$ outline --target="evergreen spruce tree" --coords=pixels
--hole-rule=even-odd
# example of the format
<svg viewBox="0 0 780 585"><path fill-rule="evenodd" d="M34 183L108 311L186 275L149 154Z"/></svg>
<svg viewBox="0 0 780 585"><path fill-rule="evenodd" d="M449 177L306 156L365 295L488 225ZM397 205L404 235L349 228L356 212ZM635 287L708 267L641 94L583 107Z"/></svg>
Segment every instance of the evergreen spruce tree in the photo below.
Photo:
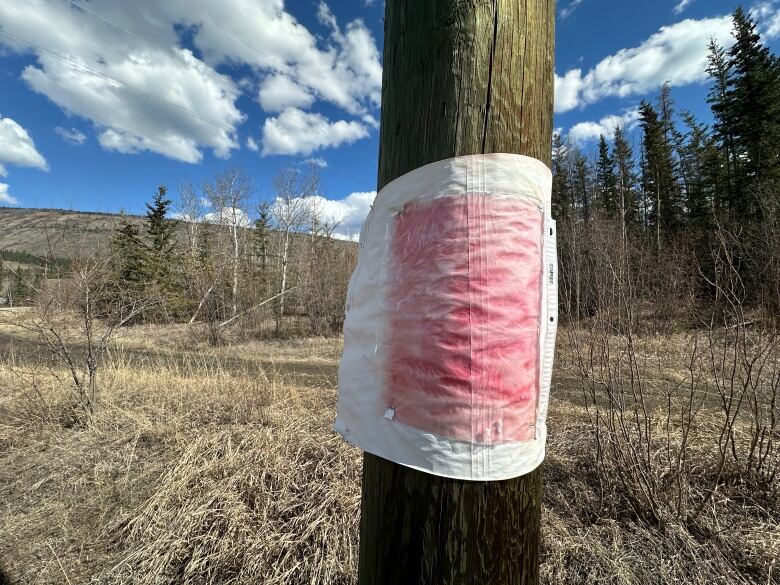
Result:
<svg viewBox="0 0 780 585"><path fill-rule="evenodd" d="M147 251L147 274L150 282L161 296L162 308L169 314L177 315L185 311L186 302L184 292L183 280L176 252L176 224L167 217L172 202L167 197L167 188L162 184L152 198L152 202L146 204L147 236L148 240Z"/></svg>
<svg viewBox="0 0 780 585"><path fill-rule="evenodd" d="M121 290L133 296L139 296L144 290L148 281L147 258L147 250L141 238L139 227L122 215L118 226L114 234L111 247L117 274L117 283Z"/></svg>
<svg viewBox="0 0 780 585"><path fill-rule="evenodd" d="M551 203L553 216L558 220L563 220L571 218L574 212L572 203L573 199L572 194L570 174L570 156L569 147L559 134L555 134L553 138L553 144L552 171L553 177Z"/></svg>
<svg viewBox="0 0 780 585"><path fill-rule="evenodd" d="M28 299L31 294L30 277L31 277L30 270L18 266L13 273L10 286L10 295L13 300L13 306L18 306L24 304Z"/></svg>
<svg viewBox="0 0 780 585"><path fill-rule="evenodd" d="M591 188L591 172L587 157L578 149L572 153L573 157L573 197L574 203L583 221L588 222L591 218L592 203Z"/></svg>
<svg viewBox="0 0 780 585"><path fill-rule="evenodd" d="M167 188L161 185L153 197L152 202L146 204L147 231L149 242L149 275L152 281L161 285L165 285L169 278L172 266L175 243L175 225L166 217L172 201L166 198Z"/></svg>
<svg viewBox="0 0 780 585"><path fill-rule="evenodd" d="M640 223L637 201L637 184L638 180L635 171L635 163L633 150L621 126L616 126L614 133L613 146L611 159L614 165L615 188L617 208L625 238L629 231L636 230Z"/></svg>
<svg viewBox="0 0 780 585"><path fill-rule="evenodd" d="M736 196L734 183L738 170L739 160L736 153L734 122L735 118L733 96L729 90L730 70L726 50L713 39L709 45L709 49L707 73L713 84L707 98L714 119L713 134L721 150L725 164L723 171L723 189L718 192L716 204L717 209L726 209L732 206Z"/></svg>
<svg viewBox="0 0 780 585"><path fill-rule="evenodd" d="M664 121L660 118L656 109L644 100L640 106L640 119L643 130L643 146L642 183L643 197L652 202L650 208L649 227L652 228L657 250L661 249L663 241L675 233L681 222L679 205L681 197L679 186L674 171L673 146L668 142L664 129Z"/></svg>
<svg viewBox="0 0 780 585"><path fill-rule="evenodd" d="M685 209L683 191L681 183L681 173L680 164L676 152L676 146L681 142L682 137L676 126L674 119L675 115L674 104L671 94L671 84L667 82L662 85L657 102L657 110L661 126L663 139L661 144L662 152L668 172L667 214L665 219L670 235L676 234L685 222Z"/></svg>
<svg viewBox="0 0 780 585"><path fill-rule="evenodd" d="M618 208L616 201L616 179L614 169L614 162L611 157L608 144L605 137L602 134L599 138L598 153L599 151L596 172L596 183L598 195L597 205L607 219L614 219L617 215Z"/></svg>
<svg viewBox="0 0 780 585"><path fill-rule="evenodd" d="M701 233L711 227L715 211L716 200L721 190L721 184L725 189L725 176L722 171L725 161L717 147L717 141L705 125L699 123L691 112L683 112L681 116L686 130L679 141L677 147L683 181L686 216L686 225L692 229L688 233Z"/></svg>
<svg viewBox="0 0 780 585"><path fill-rule="evenodd" d="M266 276L269 238L270 214L270 206L266 201L260 204L258 211L258 217L255 221L255 229L253 233L254 244L256 253L260 261L260 268L263 279Z"/></svg>
<svg viewBox="0 0 780 585"><path fill-rule="evenodd" d="M755 202L756 188L780 185L780 70L777 59L762 42L752 17L739 6L733 14L735 43L728 53L729 65L728 91L730 108L727 113L732 117L737 158L742 162L737 177L738 197L732 202L735 219L748 221L758 217L759 207Z"/></svg>
<svg viewBox="0 0 780 585"><path fill-rule="evenodd" d="M38 268L30 267L30 280L29 280L31 287L30 294L35 294L40 291L43 284L44 276L42 269Z"/></svg>

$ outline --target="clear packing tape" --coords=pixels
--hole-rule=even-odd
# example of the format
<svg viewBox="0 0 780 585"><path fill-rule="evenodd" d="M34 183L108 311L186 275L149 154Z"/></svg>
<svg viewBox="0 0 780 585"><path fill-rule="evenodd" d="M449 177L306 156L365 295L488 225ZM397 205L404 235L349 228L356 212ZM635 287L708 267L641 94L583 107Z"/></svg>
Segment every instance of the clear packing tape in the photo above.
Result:
<svg viewBox="0 0 780 585"><path fill-rule="evenodd" d="M335 429L349 442L370 453L435 475L468 480L501 480L524 475L538 466L544 458L547 413L557 324L557 277L556 226L550 215L551 171L542 161L520 155L494 154L458 157L423 166L391 182L380 191L361 231L358 264L349 284L344 331L344 350L339 369L339 395Z"/></svg>

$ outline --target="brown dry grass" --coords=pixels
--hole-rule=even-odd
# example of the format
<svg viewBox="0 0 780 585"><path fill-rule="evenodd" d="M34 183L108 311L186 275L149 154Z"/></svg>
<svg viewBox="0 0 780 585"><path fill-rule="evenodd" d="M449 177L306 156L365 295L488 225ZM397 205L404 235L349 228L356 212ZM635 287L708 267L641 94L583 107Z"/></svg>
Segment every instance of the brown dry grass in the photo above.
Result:
<svg viewBox="0 0 780 585"><path fill-rule="evenodd" d="M768 503L762 495L751 493L749 486L723 486L705 514L692 524L670 522L662 526L650 523L635 514L615 485L601 486L593 468L591 431L583 416L581 407L557 401L552 412L553 424L545 467L545 507L543 513L543 575L545 583L638 585L675 583L690 584L763 584L780 583L780 519L777 514L779 502ZM715 459L711 447L700 442L694 445L702 468L707 468Z"/></svg>
<svg viewBox="0 0 780 585"><path fill-rule="evenodd" d="M0 584L4 573L11 583L191 583L354 584L359 510L360 454L330 431L335 408L333 373L339 354L339 342L320 339L242 343L228 348L208 348L187 340L182 331L147 327L128 330L102 373L99 408L89 424L75 425L67 413L67 393L53 370L21 361L0 366ZM577 385L561 370L550 415L551 437L545 469L545 499L542 571L545 584L606 583L625 585L676 583L779 583L777 564L780 548L777 506L752 497L742 486L724 487L697 526L651 525L632 514L618 493L603 493L592 468L591 433L583 408L576 404ZM656 340L646 346L673 374L672 341ZM287 363L285 368L270 367L277 362ZM324 375L312 374L313 363Z"/></svg>

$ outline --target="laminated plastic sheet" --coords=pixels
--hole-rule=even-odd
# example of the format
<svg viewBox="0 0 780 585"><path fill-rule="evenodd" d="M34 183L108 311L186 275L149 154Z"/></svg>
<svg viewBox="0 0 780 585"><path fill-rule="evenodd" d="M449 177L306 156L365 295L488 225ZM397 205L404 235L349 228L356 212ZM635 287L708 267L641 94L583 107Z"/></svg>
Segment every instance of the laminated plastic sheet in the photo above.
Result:
<svg viewBox="0 0 780 585"><path fill-rule="evenodd" d="M358 264L349 284L344 332L344 351L339 370L339 396L335 429L351 443L383 458L436 475L471 480L500 480L529 473L544 459L547 411L557 323L557 291L556 226L550 215L551 172L541 161L519 155L493 154L460 157L426 165L391 182L378 195L361 231Z"/></svg>

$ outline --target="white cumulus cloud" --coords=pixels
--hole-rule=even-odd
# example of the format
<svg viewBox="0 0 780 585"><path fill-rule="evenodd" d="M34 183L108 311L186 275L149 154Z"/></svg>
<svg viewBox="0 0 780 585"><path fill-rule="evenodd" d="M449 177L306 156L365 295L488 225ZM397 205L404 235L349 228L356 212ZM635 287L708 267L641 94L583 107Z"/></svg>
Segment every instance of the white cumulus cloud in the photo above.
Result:
<svg viewBox="0 0 780 585"><path fill-rule="evenodd" d="M260 88L258 95L259 101L264 110L268 112L279 112L289 107L308 107L316 100L310 91L293 81L288 76L281 74L275 74L265 79Z"/></svg>
<svg viewBox="0 0 780 585"><path fill-rule="evenodd" d="M769 38L775 38L780 36L780 9L778 0L767 0L757 4L751 11L752 16L758 20L760 24L761 33Z"/></svg>
<svg viewBox="0 0 780 585"><path fill-rule="evenodd" d="M43 170L48 170L48 164L44 157L37 150L33 140L27 130L20 125L14 120L8 117L0 118L0 170L0 174L4 176L7 174L3 165L7 164L16 166L37 168Z"/></svg>
<svg viewBox="0 0 780 585"><path fill-rule="evenodd" d="M346 240L357 240L364 221L370 210L376 195L376 190L366 192L355 192L339 200L331 200L318 195L295 199L295 201L305 201L305 207L314 211L321 225L326 225L333 230L333 237ZM282 205L278 199L273 205Z"/></svg>
<svg viewBox="0 0 780 585"><path fill-rule="evenodd" d="M376 195L376 190L366 192L355 192L340 200L328 200L323 198L318 204L322 217L330 225L337 225L334 236L344 239L357 240L363 223L370 210Z"/></svg>
<svg viewBox="0 0 780 585"><path fill-rule="evenodd" d="M287 12L281 0L224 0L220 2L209 0L169 0L163 3L144 0L144 4L160 5L159 10L169 13L171 19L194 27L193 43L203 52L206 62L213 65L236 63L246 64L258 71L273 74L280 74L320 100L328 102L352 114L362 114L378 107L381 95L381 58L373 36L361 19L352 20L342 29L324 2L317 10L322 16L319 22L330 30L328 36L323 38L309 30Z"/></svg>
<svg viewBox="0 0 780 585"><path fill-rule="evenodd" d="M569 130L568 137L575 143L582 144L589 141L596 140L602 135L608 138L613 137L615 128L619 126L624 129L629 130L633 129L636 125L640 117L638 109L632 109L620 115L612 115L606 116L597 121L587 121L576 124Z"/></svg>
<svg viewBox="0 0 780 585"><path fill-rule="evenodd" d="M247 228L251 226L252 222L250 217L244 210L236 208L229 207L219 211L210 212L203 215L203 222L215 224L226 226L231 226L234 224L238 226ZM192 221L187 217L181 214L179 217L187 221Z"/></svg>
<svg viewBox="0 0 780 585"><path fill-rule="evenodd" d="M27 85L66 111L96 124L98 141L105 148L127 153L150 151L184 162L199 163L206 149L223 158L239 147L236 128L247 119L236 103L242 92L258 86L257 100L273 114L292 107L305 108L317 101L327 102L358 118L377 111L381 88L381 62L375 40L360 18L341 24L334 18L318 26L326 32L310 30L287 11L283 0L137 0L130 8L126 0L113 0L66 2L62 0L27 0L23 2L0 2L0 27L7 36L0 37L0 48L33 55L35 61L20 74ZM248 71L239 84L221 71L222 66L239 66ZM182 30L197 50L192 52L184 45Z"/></svg>
<svg viewBox="0 0 780 585"><path fill-rule="evenodd" d="M29 132L14 120L8 117L0 117L0 177L7 177L8 173L5 164L17 166L35 168L46 171L49 167L46 160L37 149ZM19 201L9 193L9 185L5 183L0 183L0 203L15 205Z"/></svg>
<svg viewBox="0 0 780 585"><path fill-rule="evenodd" d="M678 4L674 7L673 12L678 15L685 11L688 7L688 6L694 2L694 0L680 0Z"/></svg>
<svg viewBox="0 0 780 585"><path fill-rule="evenodd" d="M584 0L571 0L567 5L560 9L560 14L561 18L565 19L569 17L579 6Z"/></svg>
<svg viewBox="0 0 780 585"><path fill-rule="evenodd" d="M323 168L327 168L328 164L326 160L320 157L315 158L309 158L303 161L305 164L316 167Z"/></svg>
<svg viewBox="0 0 780 585"><path fill-rule="evenodd" d="M237 148L235 126L242 122L245 116L233 104L239 92L231 79L199 63L188 49L178 49L169 53L149 52L131 55L102 68L111 70L112 79L91 75L76 67L63 64L49 55L39 56L40 67L28 66L22 73L23 79L36 91L48 97L66 111L92 120L104 129L98 138L104 148L125 153L152 151L183 162L196 163L202 159L202 148L211 148L217 156L227 157L232 149ZM114 80L129 80L130 86Z"/></svg>
<svg viewBox="0 0 780 585"><path fill-rule="evenodd" d="M8 184L0 183L0 203L2 203L10 205L14 205L18 204L18 200L14 197L8 192L9 187Z"/></svg>
<svg viewBox="0 0 780 585"><path fill-rule="evenodd" d="M581 70L577 69L573 69L562 76L555 75L555 85L554 92L555 112L565 112L577 108L581 103L581 94L584 84Z"/></svg>
<svg viewBox="0 0 780 585"><path fill-rule="evenodd" d="M636 47L623 49L603 59L591 70L572 69L555 77L555 111L560 113L597 102L607 97L624 97L643 94L658 88L667 80L673 87L706 81L707 53L709 40L714 38L725 47L733 45L731 15L724 16L700 19L687 19L662 28ZM753 12L757 17L763 32L769 38L780 36L780 6L777 1L761 3Z"/></svg>
<svg viewBox="0 0 780 585"><path fill-rule="evenodd" d="M262 155L302 155L307 156L317 150L351 143L368 135L368 129L359 122L341 120L332 122L320 114L304 112L296 108L291 108L282 112L279 116L266 119L263 126L262 149Z"/></svg>

